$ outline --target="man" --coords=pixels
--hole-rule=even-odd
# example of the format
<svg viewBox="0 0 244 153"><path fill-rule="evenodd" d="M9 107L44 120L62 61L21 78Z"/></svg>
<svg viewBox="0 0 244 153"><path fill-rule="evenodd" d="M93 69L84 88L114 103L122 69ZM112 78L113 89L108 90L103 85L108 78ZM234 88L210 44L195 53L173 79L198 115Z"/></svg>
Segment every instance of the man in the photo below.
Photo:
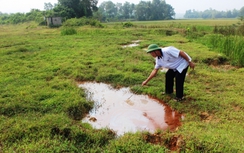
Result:
<svg viewBox="0 0 244 153"><path fill-rule="evenodd" d="M150 53L155 59L155 66L148 78L142 83L143 86L147 84L157 73L160 68L168 68L168 70L165 75L165 94L171 94L173 93L174 83L174 79L175 77L176 89L176 96L175 100L177 101L181 101L185 98L183 97L184 87L184 83L186 74L189 66L190 66L190 68L194 69L195 65L192 61L190 56L186 53L172 46L161 48L157 45L156 44L152 44L148 46L147 54L148 53Z"/></svg>

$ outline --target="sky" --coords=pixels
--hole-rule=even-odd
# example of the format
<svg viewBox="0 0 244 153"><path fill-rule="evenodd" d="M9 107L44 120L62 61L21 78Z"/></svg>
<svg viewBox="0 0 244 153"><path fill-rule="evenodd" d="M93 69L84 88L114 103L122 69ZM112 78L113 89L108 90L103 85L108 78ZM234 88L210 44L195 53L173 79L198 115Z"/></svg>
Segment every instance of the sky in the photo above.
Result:
<svg viewBox="0 0 244 153"><path fill-rule="evenodd" d="M195 9L197 11L203 11L210 8L214 9L218 11L224 11L236 9L239 10L243 7L244 7L244 0L165 0L167 4L169 4L173 7L176 14L184 14L187 10L191 10ZM44 10L44 3L48 3L49 2L53 4L58 2L58 0L0 0L0 12L5 13L16 13L18 12L23 13L30 12L31 9L37 9ZM126 1L131 3L138 4L141 0L110 0L114 3L123 3ZM107 0L98 0L98 5L99 5L104 1L109 1ZM148 0L142 0L144 1L150 1Z"/></svg>

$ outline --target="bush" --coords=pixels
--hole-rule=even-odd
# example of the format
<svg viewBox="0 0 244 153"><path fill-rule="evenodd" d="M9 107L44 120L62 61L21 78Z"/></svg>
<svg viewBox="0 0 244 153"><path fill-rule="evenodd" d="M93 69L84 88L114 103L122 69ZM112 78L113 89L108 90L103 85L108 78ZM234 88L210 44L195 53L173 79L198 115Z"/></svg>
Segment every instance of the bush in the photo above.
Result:
<svg viewBox="0 0 244 153"><path fill-rule="evenodd" d="M72 35L77 34L77 33L76 29L75 29L71 27L66 27L61 30L61 35Z"/></svg>
<svg viewBox="0 0 244 153"><path fill-rule="evenodd" d="M81 18L78 18L80 19L74 18L66 20L63 24L64 27L77 26L82 26L89 25L95 27L101 28L105 27L100 23L100 21L94 19L90 19L85 17Z"/></svg>
<svg viewBox="0 0 244 153"><path fill-rule="evenodd" d="M123 24L123 27L129 28L127 27L133 27L135 25L131 24L133 23L127 22Z"/></svg>

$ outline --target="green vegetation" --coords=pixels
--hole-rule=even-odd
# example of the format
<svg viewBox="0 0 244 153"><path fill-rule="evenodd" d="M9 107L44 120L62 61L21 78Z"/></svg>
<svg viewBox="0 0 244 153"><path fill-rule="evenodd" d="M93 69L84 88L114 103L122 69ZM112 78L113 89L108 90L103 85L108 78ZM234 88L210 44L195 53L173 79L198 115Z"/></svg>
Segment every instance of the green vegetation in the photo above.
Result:
<svg viewBox="0 0 244 153"><path fill-rule="evenodd" d="M220 10L218 11L214 9L211 8L203 11L189 10L187 10L184 16L186 18L194 18L211 19L228 18L236 18L240 16L244 16L244 5L240 10L236 10L236 9L224 11L222 10L221 12Z"/></svg>
<svg viewBox="0 0 244 153"><path fill-rule="evenodd" d="M172 19L175 14L172 6L168 4L164 1L159 0L155 0L146 2L141 2L137 5L126 2L122 5L121 3L115 4L110 1L104 1L98 8L97 5L98 1L96 0L92 1L88 0L81 0L83 1L75 0L58 0L58 4L44 3L44 7L45 11L42 11L37 9L33 9L27 13L22 13L8 14L0 12L0 24L15 24L27 22L31 21L35 21L42 25L46 24L45 18L52 17L61 17L64 22L69 19L78 18L84 18L82 17L93 18L104 22L113 21L136 20L161 20L168 19L166 20ZM80 24L80 22L77 23Z"/></svg>
<svg viewBox="0 0 244 153"><path fill-rule="evenodd" d="M243 61L237 57L243 56L243 44L241 40L244 36L237 33L224 37L215 30L223 26L235 25L239 20L175 20L173 21L110 23L104 24L100 27L88 25L80 26L65 26L58 28L48 28L31 22L17 25L0 25L0 44L0 138L0 152L141 152L169 152L169 150L187 152L244 152L243 111L244 106L243 99ZM108 129L93 129L90 125L81 122L82 117L93 107L93 103L86 100L86 96L83 90L76 85L82 81L95 81L109 83L116 87L129 86L135 91L134 85L140 85L152 70L154 59L143 50L151 43L156 43L161 46L172 45L185 51L191 55L196 65L196 69L188 73L185 85L186 100L178 104L169 97L160 94L164 89L164 73L159 73L149 84L137 91L141 94L145 94L162 99L175 110L184 114L183 125L175 131L158 131L154 134L146 133L129 133L117 138L114 132ZM134 40L140 40L140 46L123 48L122 45L129 44ZM234 28L237 32L242 24Z"/></svg>
<svg viewBox="0 0 244 153"><path fill-rule="evenodd" d="M163 0L141 1L140 0L139 4L134 4L129 2L119 3L114 3L111 1L106 1L102 2L99 6L97 6L98 0L89 1L91 0L81 0L83 1L75 0L58 0L58 4L44 3L44 11L37 9L32 9L27 13L20 13L22 12L8 14L0 11L0 24L16 24L34 21L39 23L39 25L47 25L47 18L59 17L64 21L75 18L92 18L98 20L102 22L127 21L157 21L162 22L159 20L171 20L175 18L175 13L174 9L171 5L166 3L167 2ZM226 19L224 18L232 19L241 18L243 21L244 11L244 6L239 10L219 10L219 11L211 9L199 12L194 10L187 10L185 13L184 18L205 19ZM60 25L51 25L55 27Z"/></svg>

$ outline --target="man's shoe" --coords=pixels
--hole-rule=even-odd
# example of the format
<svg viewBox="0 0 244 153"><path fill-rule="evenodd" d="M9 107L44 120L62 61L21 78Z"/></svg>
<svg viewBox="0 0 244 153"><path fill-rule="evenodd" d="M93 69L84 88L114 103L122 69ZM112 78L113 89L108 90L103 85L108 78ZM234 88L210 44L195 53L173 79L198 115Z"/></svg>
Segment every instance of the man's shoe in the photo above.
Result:
<svg viewBox="0 0 244 153"><path fill-rule="evenodd" d="M185 98L184 97L180 98L176 97L175 99L174 97L174 101L179 102L185 100Z"/></svg>

